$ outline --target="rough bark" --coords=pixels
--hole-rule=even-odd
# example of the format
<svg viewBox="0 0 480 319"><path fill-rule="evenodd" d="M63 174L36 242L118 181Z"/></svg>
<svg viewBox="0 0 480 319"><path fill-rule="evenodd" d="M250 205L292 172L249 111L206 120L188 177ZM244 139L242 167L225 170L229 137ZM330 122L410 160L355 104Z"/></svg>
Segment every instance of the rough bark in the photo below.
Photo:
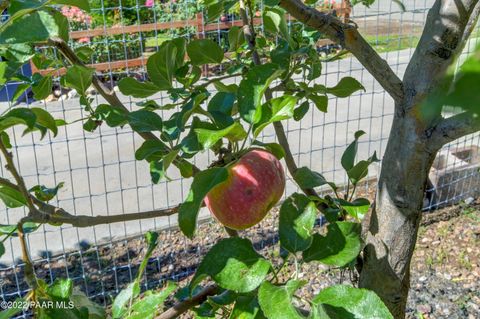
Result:
<svg viewBox="0 0 480 319"><path fill-rule="evenodd" d="M409 286L409 275L410 261L415 245L418 228L421 218L421 211L425 187L429 170L436 154L426 147L427 141L424 136L419 136L415 131L415 123L410 119L397 117L394 122L382 165L378 186L375 208L370 217L363 256L363 266L360 276L360 286L375 291L381 298L396 318L404 318Z"/></svg>

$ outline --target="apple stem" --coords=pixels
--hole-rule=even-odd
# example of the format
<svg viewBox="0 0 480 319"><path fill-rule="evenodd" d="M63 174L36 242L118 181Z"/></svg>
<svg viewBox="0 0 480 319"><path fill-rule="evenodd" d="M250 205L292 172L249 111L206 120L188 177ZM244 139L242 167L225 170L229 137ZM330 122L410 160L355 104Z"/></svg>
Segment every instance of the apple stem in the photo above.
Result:
<svg viewBox="0 0 480 319"><path fill-rule="evenodd" d="M230 237L239 237L238 232L235 230L225 226L226 227L224 227L227 233Z"/></svg>

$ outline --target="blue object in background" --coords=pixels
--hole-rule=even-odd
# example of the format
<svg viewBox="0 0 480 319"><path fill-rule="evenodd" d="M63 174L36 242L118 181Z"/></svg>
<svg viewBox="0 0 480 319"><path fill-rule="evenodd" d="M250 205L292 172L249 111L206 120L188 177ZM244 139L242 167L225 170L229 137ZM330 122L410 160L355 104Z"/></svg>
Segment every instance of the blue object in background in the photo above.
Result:
<svg viewBox="0 0 480 319"><path fill-rule="evenodd" d="M9 82L5 84L5 85L0 91L0 102L6 102L10 100L13 96L17 88L21 82ZM28 77L32 76L32 72L30 63L27 63L22 66L21 71L22 74ZM30 89L27 89L22 95L19 99L20 100L26 100L27 97L25 95L29 93Z"/></svg>

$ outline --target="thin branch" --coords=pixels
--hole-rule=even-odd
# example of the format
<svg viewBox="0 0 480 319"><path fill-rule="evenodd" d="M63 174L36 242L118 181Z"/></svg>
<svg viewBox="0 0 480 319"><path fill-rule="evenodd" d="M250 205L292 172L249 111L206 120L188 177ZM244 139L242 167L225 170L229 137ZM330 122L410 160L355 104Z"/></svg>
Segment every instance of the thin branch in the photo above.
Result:
<svg viewBox="0 0 480 319"><path fill-rule="evenodd" d="M38 208L39 214L34 214L27 217L24 221L39 223L68 224L77 227L89 227L104 224L109 224L136 220L147 219L170 216L177 213L179 206L163 209L136 213L132 213L119 215L101 216L73 215L61 208L41 201L30 193L29 196L32 201ZM4 185L14 189L19 190L19 187L8 180L4 178L0 177L0 185Z"/></svg>
<svg viewBox="0 0 480 319"><path fill-rule="evenodd" d="M18 237L21 245L22 255L22 260L24 261L25 265L24 273L26 281L29 287L33 288L33 293L35 293L35 290L38 286L37 278L35 274L33 264L30 257L23 228L24 223L27 222L23 218L18 224L17 228L18 232ZM34 300L35 300L35 295L33 296Z"/></svg>
<svg viewBox="0 0 480 319"><path fill-rule="evenodd" d="M156 319L171 319L179 317L182 314L186 312L192 308L206 301L208 297L218 294L220 290L216 284L208 286L196 295L191 298L178 303L173 306L163 313L156 317Z"/></svg>
<svg viewBox="0 0 480 319"><path fill-rule="evenodd" d="M378 54L357 30L356 26L344 23L334 16L330 14L320 12L313 8L306 5L301 0L280 0L279 5L295 18L305 24L321 32L331 40L342 45L346 49L352 53L359 61L372 75L387 92L391 95L394 100L399 101L403 98L403 87L402 82L393 71L385 60L381 58Z"/></svg>
<svg viewBox="0 0 480 319"><path fill-rule="evenodd" d="M444 119L431 130L428 132L429 140L428 147L433 151L438 151L443 146L457 139L480 131L480 118L479 114L470 112L464 112Z"/></svg>
<svg viewBox="0 0 480 319"><path fill-rule="evenodd" d="M95 73L92 78L92 84L104 99L111 105L120 108L125 112L130 113L130 111L120 100L116 94L114 90L111 90L104 85L102 81L100 81L98 77ZM63 39L57 37L49 38L48 44L57 48L67 59L71 64L86 67L86 66L83 62L68 45ZM156 135L151 132L136 132L145 140L154 140L161 141ZM173 163L177 166L183 162L187 162L186 160L177 156ZM189 163L193 166L193 173L194 175L201 170L193 164Z"/></svg>
<svg viewBox="0 0 480 319"><path fill-rule="evenodd" d="M47 213L47 216L35 216L27 217L27 222L44 223L46 222L54 224L68 224L80 228L89 227L104 224L109 224L121 222L133 221L169 216L176 214L178 211L179 206L165 209L134 213L114 215L104 216L99 215L95 216L79 215L73 215L67 212L63 209L42 202L39 208L41 212Z"/></svg>

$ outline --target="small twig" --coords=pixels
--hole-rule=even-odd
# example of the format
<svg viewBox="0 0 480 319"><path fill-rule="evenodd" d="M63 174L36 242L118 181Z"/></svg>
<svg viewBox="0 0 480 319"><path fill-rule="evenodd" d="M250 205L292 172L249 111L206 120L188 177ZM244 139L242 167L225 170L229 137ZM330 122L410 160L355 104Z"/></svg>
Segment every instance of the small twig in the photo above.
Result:
<svg viewBox="0 0 480 319"><path fill-rule="evenodd" d="M178 303L161 314L155 318L158 319L171 319L176 318L182 314L186 312L192 308L204 302L210 296L215 295L219 293L220 289L216 284L208 286L196 295L191 298Z"/></svg>
<svg viewBox="0 0 480 319"><path fill-rule="evenodd" d="M24 274L25 276L25 280L28 286L32 288L34 294L35 294L35 290L38 286L37 279L34 270L33 264L30 257L23 228L23 225L25 222L23 218L18 224L17 228L18 230L18 237L20 241L21 245L22 254L22 258L25 264ZM33 295L33 299L35 300L35 295Z"/></svg>

